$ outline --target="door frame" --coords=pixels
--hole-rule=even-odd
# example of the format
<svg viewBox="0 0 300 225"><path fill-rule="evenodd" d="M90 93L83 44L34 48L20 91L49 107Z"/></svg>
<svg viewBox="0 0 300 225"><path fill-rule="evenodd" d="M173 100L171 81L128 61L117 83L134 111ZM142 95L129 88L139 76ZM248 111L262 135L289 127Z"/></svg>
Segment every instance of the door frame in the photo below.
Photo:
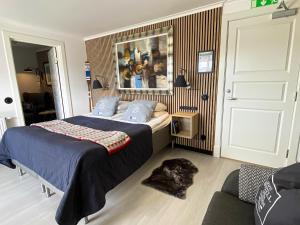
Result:
<svg viewBox="0 0 300 225"><path fill-rule="evenodd" d="M295 102L293 119L292 130L290 137L289 144L289 155L287 159L287 163L288 165L293 164L297 162L299 157L300 157L300 113L300 95L299 97L300 91L300 64L299 66L298 78L297 91L297 98Z"/></svg>
<svg viewBox="0 0 300 225"><path fill-rule="evenodd" d="M250 9L246 10L229 14L224 14L222 19L221 40L220 55L219 72L217 92L217 105L216 116L215 139L213 157L221 157L222 145L223 120L224 105L225 97L225 92L224 94L226 78L227 60L228 38L229 23L232 21L261 16L271 14L276 11L277 4L273 6ZM287 164L291 164L296 162L297 150L294 146L291 146L291 143L296 141L291 137L289 143L289 155L287 159ZM290 6L293 8L300 8L300 3L298 2ZM293 119L293 125L296 121L295 117ZM300 107L299 104L294 107ZM300 67L300 60L299 62L299 69ZM293 126L291 131L293 131Z"/></svg>
<svg viewBox="0 0 300 225"><path fill-rule="evenodd" d="M14 101L15 110L19 126L24 126L25 123L21 99L17 82L17 76L14 63L13 52L11 42L16 41L33 44L49 46L50 47L56 48L57 53L57 57L60 74L61 80L61 90L63 99L63 103L66 117L73 116L73 112L72 105L70 89L69 78L67 69L65 49L64 42L49 39L41 37L35 36L19 33L7 31L3 31L2 34L3 35L5 54L9 72L10 83L13 95Z"/></svg>

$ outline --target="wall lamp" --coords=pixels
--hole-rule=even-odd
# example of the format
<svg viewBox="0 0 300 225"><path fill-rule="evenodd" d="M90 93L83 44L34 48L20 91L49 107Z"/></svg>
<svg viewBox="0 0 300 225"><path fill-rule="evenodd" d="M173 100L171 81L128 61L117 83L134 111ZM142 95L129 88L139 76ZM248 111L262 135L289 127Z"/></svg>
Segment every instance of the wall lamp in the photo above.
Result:
<svg viewBox="0 0 300 225"><path fill-rule="evenodd" d="M184 72L188 71L187 70L182 68L180 68L181 73L178 75L174 83L174 87L187 88L185 89L192 90L200 90L198 89L191 89L191 86L189 82L185 79ZM201 99L204 101L207 101L209 99L209 95L205 93L201 95Z"/></svg>
<svg viewBox="0 0 300 225"><path fill-rule="evenodd" d="M102 89L103 87L99 80L97 78L93 81L93 85L92 88L95 89Z"/></svg>
<svg viewBox="0 0 300 225"><path fill-rule="evenodd" d="M189 82L187 81L186 80L184 74L187 70L186 70L181 67L180 69L180 73L177 77L174 83L174 87L184 87L188 89L191 89L191 86Z"/></svg>
<svg viewBox="0 0 300 225"><path fill-rule="evenodd" d="M109 87L105 81L105 80L101 83L99 79L97 78L103 78L103 76L97 75L95 75L95 80L93 82L92 88L95 89L108 89Z"/></svg>

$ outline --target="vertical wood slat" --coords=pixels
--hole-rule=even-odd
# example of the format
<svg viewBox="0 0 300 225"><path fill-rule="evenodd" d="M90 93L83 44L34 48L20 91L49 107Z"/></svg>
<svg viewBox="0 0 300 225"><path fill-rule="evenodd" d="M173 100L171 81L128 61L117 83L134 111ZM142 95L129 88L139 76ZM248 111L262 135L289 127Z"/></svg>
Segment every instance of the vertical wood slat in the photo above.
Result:
<svg viewBox="0 0 300 225"><path fill-rule="evenodd" d="M115 79L115 70L113 62L114 58L112 47L113 41L118 37L155 29L168 26L173 26L174 32L174 75L174 80L180 71L179 68L182 67L188 70L188 78L194 90L188 90L181 88L174 88L174 95L141 95L121 94L121 98L125 100L142 99L147 99L156 100L166 104L170 113L174 113L179 110L180 105L197 106L200 114L198 135L191 140L180 138L176 139L177 143L203 150L213 151L215 135L215 122L217 89L221 26L222 8L216 8L214 9L187 16L126 31L94 39L86 41L87 58L90 63L92 72L92 77L94 80L94 75L100 75L105 77L110 85L109 90L97 90L93 91L93 99L95 103L101 96L108 95L120 95L116 88ZM197 67L198 51L215 50L215 62L214 73L210 74L197 74ZM200 96L206 92L209 96L209 101L203 101ZM200 140L200 135L205 135L207 140Z"/></svg>

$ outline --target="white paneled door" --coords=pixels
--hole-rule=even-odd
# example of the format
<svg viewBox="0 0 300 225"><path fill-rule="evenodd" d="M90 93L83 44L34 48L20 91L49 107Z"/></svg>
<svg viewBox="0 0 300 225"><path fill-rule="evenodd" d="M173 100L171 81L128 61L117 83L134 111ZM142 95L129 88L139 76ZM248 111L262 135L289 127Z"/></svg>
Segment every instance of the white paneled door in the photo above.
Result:
<svg viewBox="0 0 300 225"><path fill-rule="evenodd" d="M266 16L255 17L232 21L229 23L227 57L224 107L221 156L225 157L268 166L284 166L286 163L286 156L289 144L298 78L300 54L299 16L272 20L271 14Z"/></svg>
<svg viewBox="0 0 300 225"><path fill-rule="evenodd" d="M57 56L56 48L54 47L53 47L49 50L48 55L49 64L51 76L51 81L53 93L53 96L55 105L56 115L58 119L64 119L65 117L64 107L63 102L63 98L61 88L61 83L59 71Z"/></svg>

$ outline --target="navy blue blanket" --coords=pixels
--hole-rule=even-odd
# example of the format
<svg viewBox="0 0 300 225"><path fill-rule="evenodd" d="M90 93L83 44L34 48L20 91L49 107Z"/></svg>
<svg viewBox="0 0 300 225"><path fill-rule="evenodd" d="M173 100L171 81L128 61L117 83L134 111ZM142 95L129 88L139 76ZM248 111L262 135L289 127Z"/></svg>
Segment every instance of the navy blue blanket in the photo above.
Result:
<svg viewBox="0 0 300 225"><path fill-rule="evenodd" d="M14 159L35 172L64 193L56 214L56 221L62 225L71 225L76 224L82 218L98 211L105 205L105 196L107 192L115 187L145 163L149 159L152 154L152 132L150 127L146 125L125 123L102 119L79 116L66 119L67 122L96 129L107 131L117 130L127 133L131 139L131 143L127 147L112 155L108 155L107 150L103 147L89 141L83 141L48 131L39 127L20 127L8 129L4 135L0 144L0 163L14 168L10 160Z"/></svg>

